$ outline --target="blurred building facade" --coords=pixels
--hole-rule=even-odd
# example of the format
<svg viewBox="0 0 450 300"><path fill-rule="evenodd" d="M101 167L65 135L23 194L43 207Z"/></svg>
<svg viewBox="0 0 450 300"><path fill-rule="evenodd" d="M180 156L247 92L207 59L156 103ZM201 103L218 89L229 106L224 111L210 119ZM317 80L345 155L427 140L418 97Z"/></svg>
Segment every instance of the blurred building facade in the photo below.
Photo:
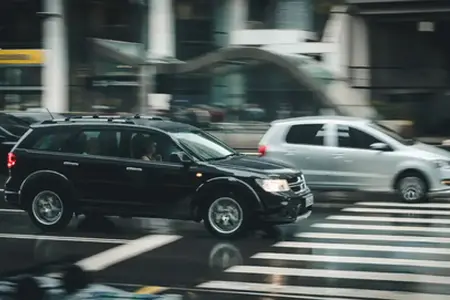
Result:
<svg viewBox="0 0 450 300"><path fill-rule="evenodd" d="M332 98L334 106L348 107L346 112L356 111L358 106L374 106L384 117L392 119L413 119L425 132L438 134L438 129L448 127L450 119L447 115L449 102L450 47L447 37L450 30L448 1L367 0L76 0L0 0L0 106L10 108L44 105L54 111L78 110L85 111L98 107L119 111L132 111L143 105L144 93L152 93L150 106L167 109L167 104L180 107L193 106L218 116L221 121L269 121L276 118L318 113L325 105L318 98ZM263 49L269 54L275 52L287 62L298 65L302 72L322 82L336 82L324 86L325 95L320 95L313 83L296 79L273 62L242 57L236 59L220 49L246 47ZM168 65L182 66L182 61L204 66L199 70L189 71L190 64L185 64L183 72L172 72ZM142 71L142 61L155 61L159 68ZM320 65L308 64L310 56L321 61L332 74L326 74ZM345 2L345 6L330 12L330 8ZM206 61L221 61L208 67ZM223 110L229 112L223 118Z"/></svg>
<svg viewBox="0 0 450 300"><path fill-rule="evenodd" d="M253 35L262 35L271 31L273 36L287 36L293 32L303 32L312 40L320 39L331 6L342 1L335 0L321 1L303 0L48 0L6 0L0 2L0 58L0 97L3 107L22 107L43 105L54 111L81 110L90 110L94 107L109 107L114 110L129 111L142 104L142 75L139 65L128 63L126 57L144 57L151 60L156 58L161 64L191 60L230 46L232 34L241 31L254 30ZM279 117L290 116L293 111L298 115L313 114L322 108L311 89L294 80L279 67L265 62L250 64L224 76L205 71L156 77L149 85L149 90L159 95L153 99L155 106L164 107L169 99L172 104L197 106L212 105L218 108L232 108L238 112L229 115L229 120L247 119L266 121ZM11 55L34 58L27 59L6 59ZM233 61L229 64L240 64Z"/></svg>
<svg viewBox="0 0 450 300"><path fill-rule="evenodd" d="M361 61L349 60L349 75L354 89L360 89L369 91L372 103L384 117L391 119L405 119L414 120L417 135L435 135L448 136L450 132L449 96L450 80L450 41L448 37L450 33L450 2L445 0L424 0L420 1L406 0L346 0L349 6L346 14L352 18L353 22L358 22L359 26L351 26L353 31L349 33L350 40L363 39L367 41L366 51L367 63L362 65ZM355 58L358 54L352 49L342 49L341 52L348 52L351 57Z"/></svg>

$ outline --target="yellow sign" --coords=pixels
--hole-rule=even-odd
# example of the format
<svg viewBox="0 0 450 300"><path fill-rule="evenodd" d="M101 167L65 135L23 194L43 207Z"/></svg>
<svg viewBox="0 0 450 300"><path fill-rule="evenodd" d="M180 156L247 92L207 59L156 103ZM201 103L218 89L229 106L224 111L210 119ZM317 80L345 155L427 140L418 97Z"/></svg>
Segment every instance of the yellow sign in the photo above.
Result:
<svg viewBox="0 0 450 300"><path fill-rule="evenodd" d="M24 65L29 64L43 64L44 60L44 51L35 49L31 50L25 49L11 50L0 50L0 65L8 64L15 65L20 64Z"/></svg>

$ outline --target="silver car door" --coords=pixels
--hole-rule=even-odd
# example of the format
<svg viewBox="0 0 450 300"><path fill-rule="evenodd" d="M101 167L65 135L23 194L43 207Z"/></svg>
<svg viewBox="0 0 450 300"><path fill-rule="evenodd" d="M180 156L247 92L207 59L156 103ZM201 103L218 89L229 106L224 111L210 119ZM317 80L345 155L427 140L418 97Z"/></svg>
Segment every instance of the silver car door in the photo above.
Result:
<svg viewBox="0 0 450 300"><path fill-rule="evenodd" d="M396 162L396 157L391 148L384 151L374 150L370 148L371 144L384 142L363 130L363 129L345 125L337 125L337 138L338 146L334 154L339 166L339 170L334 174L342 188L365 190L385 190L390 184L390 179L392 176L392 168L395 168Z"/></svg>
<svg viewBox="0 0 450 300"><path fill-rule="evenodd" d="M326 185L330 182L329 177L329 173L330 163L329 159L330 155L330 150L325 144L327 133L329 127L328 124L321 122L316 123L298 124L291 126L287 135L284 147L285 151L285 157L286 161L291 163L301 170L305 175L306 181L311 188L318 188Z"/></svg>

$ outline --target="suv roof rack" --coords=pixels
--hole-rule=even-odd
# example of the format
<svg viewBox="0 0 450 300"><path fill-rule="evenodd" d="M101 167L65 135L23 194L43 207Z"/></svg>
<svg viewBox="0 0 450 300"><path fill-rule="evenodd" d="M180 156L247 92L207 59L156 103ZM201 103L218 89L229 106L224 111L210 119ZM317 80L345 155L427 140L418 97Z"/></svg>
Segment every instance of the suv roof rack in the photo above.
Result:
<svg viewBox="0 0 450 300"><path fill-rule="evenodd" d="M81 115L69 116L63 119L53 119L45 120L40 124L53 124L59 122L69 122L78 121L85 120L83 121L90 120L95 120L111 122L115 121L122 122L129 124L135 124L134 119L155 120L167 120L164 118L159 116L145 115L136 114L134 115L100 115L94 114L96 115Z"/></svg>

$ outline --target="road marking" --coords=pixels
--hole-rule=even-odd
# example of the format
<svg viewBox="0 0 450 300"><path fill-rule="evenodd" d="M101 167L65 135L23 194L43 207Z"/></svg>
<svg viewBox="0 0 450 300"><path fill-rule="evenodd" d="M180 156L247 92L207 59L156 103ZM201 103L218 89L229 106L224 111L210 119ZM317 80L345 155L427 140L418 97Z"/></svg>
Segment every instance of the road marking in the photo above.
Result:
<svg viewBox="0 0 450 300"><path fill-rule="evenodd" d="M346 244L334 243L323 243L291 242L279 242L273 245L274 247L297 248L315 249L338 250L347 250L364 251L387 252L406 252L410 253L433 254L450 255L450 248L438 248L416 247L389 246L374 245L360 244L352 244L344 243Z"/></svg>
<svg viewBox="0 0 450 300"><path fill-rule="evenodd" d="M403 273L374 272L366 271L355 271L341 270L319 269L293 268L270 267L262 266L251 266L242 265L238 266L234 266L226 270L227 273L236 273L255 274L272 275L293 276L302 277L331 278L361 280L382 281L407 282L437 284L445 285L450 284L450 277L446 276L427 275L423 274Z"/></svg>
<svg viewBox="0 0 450 300"><path fill-rule="evenodd" d="M319 228L336 229L359 230L371 230L388 231L421 232L444 233L450 233L450 228L446 227L432 227L410 226L402 226L380 225L375 225L353 224L349 224L327 223L318 223L310 225L312 227Z"/></svg>
<svg viewBox="0 0 450 300"><path fill-rule="evenodd" d="M355 216L339 215L334 216L330 216L325 219L333 220L356 221L360 221L383 222L387 222L410 223L416 223L437 224L450 224L450 219L440 219L428 218L430 219L422 218L406 218L388 217L384 217L362 216Z"/></svg>
<svg viewBox="0 0 450 300"><path fill-rule="evenodd" d="M382 206L389 207L398 207L417 208L433 208L450 209L450 203L426 203L410 204L406 203L388 202L356 202L355 205L367 206L384 207Z"/></svg>
<svg viewBox="0 0 450 300"><path fill-rule="evenodd" d="M345 208L341 211L348 212L352 212L373 213L394 214L409 214L430 215L443 215L448 216L450 215L450 211L440 210L424 210L402 209L390 209L376 208L354 207L348 207L350 208Z"/></svg>
<svg viewBox="0 0 450 300"><path fill-rule="evenodd" d="M378 265L403 266L421 267L430 268L450 268L450 262L446 261L421 260L411 259L378 258L376 257L364 257L342 256L314 255L280 253L262 252L254 255L251 257L257 259L280 260L297 261L320 262L343 263L365 264Z"/></svg>
<svg viewBox="0 0 450 300"><path fill-rule="evenodd" d="M140 288L133 293L138 294L157 294L162 292L166 290L167 290L167 288L159 286L145 286Z"/></svg>
<svg viewBox="0 0 450 300"><path fill-rule="evenodd" d="M304 295L328 297L333 297L330 299L337 299L334 297L342 297L354 299L355 296L362 295L367 299L390 300L450 300L450 295L431 294L407 292L374 290L364 289L354 289L323 287L319 286L315 287L301 286L278 285L270 283L255 283L232 281L210 281L196 286L199 288L219 290L228 290L252 292L279 293L279 294Z"/></svg>
<svg viewBox="0 0 450 300"><path fill-rule="evenodd" d="M149 235L138 239L130 241L127 243L102 252L77 262L77 265L88 271L97 271L102 270L108 267L139 255L176 241L181 238L181 236L173 235Z"/></svg>
<svg viewBox="0 0 450 300"><path fill-rule="evenodd" d="M322 232L305 232L301 233L295 234L296 237L308 238L327 239L336 239L359 240L382 241L409 242L435 243L439 244L442 243L450 243L450 238L440 237L418 236L387 235L357 234L328 233Z"/></svg>
<svg viewBox="0 0 450 300"><path fill-rule="evenodd" d="M124 244L131 241L127 239L118 239L96 238L81 237L73 236L74 237L68 236L54 236L44 235L20 234L0 233L0 238L12 239L41 240L59 241L68 242L76 242L95 243L118 244Z"/></svg>

